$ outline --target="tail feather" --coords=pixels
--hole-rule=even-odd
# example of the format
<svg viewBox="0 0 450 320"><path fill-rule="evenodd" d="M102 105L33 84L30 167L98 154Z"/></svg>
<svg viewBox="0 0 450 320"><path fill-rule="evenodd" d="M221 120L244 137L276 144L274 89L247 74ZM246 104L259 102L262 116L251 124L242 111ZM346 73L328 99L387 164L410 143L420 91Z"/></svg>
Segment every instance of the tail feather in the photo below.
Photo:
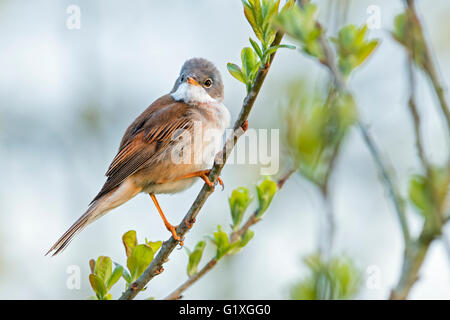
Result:
<svg viewBox="0 0 450 320"><path fill-rule="evenodd" d="M95 201L97 202L92 203L86 212L66 231L51 248L46 254L47 256L50 252L54 251L52 256L56 255L64 250L75 236L81 231L88 225L97 219L98 215L102 213L98 210L99 205L99 201Z"/></svg>
<svg viewBox="0 0 450 320"><path fill-rule="evenodd" d="M104 215L108 212L132 198L143 189L142 188L138 188L129 180L125 180L119 187L104 195L92 202L87 211L69 228L51 248L46 254L47 255L53 251L53 256L63 251L74 237L88 225Z"/></svg>

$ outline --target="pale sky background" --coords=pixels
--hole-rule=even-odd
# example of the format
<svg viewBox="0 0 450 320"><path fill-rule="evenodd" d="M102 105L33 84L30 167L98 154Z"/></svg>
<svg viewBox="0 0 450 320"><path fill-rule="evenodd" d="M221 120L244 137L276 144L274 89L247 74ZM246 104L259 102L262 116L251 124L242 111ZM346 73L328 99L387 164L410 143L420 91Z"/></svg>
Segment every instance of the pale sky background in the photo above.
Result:
<svg viewBox="0 0 450 320"><path fill-rule="evenodd" d="M244 86L231 77L226 70L226 62L240 62L240 52L253 34L243 15L241 1L200 0L196 1L73 1L21 1L1 0L0 5L0 191L0 299L83 299L93 294L88 282L88 260L105 254L124 265L126 260L120 236L129 229L136 229L139 239L164 240L169 236L149 197L141 195L92 224L77 237L63 254L54 258L43 256L55 241L84 211L103 183L106 169L115 154L122 135L128 124L155 99L169 92L184 61L189 58L201 56L214 62L222 73L225 86L225 100L234 121L241 107L245 92ZM263 221L254 227L255 237L243 251L236 256L224 258L214 270L184 294L187 299L288 299L290 285L307 274L301 258L316 251L319 235L320 197L315 189L300 176L294 175L274 200ZM364 273L372 265L379 271L380 287L372 290L364 285L358 297L364 299L385 299L399 277L403 246L399 225L391 203L379 179L371 158L357 131L353 130L345 144L332 181L332 195L337 224L334 254L345 253L353 258ZM406 194L408 178L420 168L415 152L412 127L407 107L407 88L404 50L390 38L394 17L403 10L401 0L352 0L348 23L363 24L368 17L367 6L376 5L381 9L381 29L370 31L370 37L381 38L381 43L374 55L355 75L351 83L361 114L395 171L403 193ZM250 126L256 128L281 128L279 105L285 86L298 76L313 82L325 78L326 70L296 50L281 50L277 56L250 117ZM255 196L254 184L261 179L257 165L230 165L223 172L226 189L211 196L198 217L196 225L186 237L185 244L190 249L206 235L214 232L218 223L227 229L230 222L227 198L235 187L248 186ZM418 6L446 84L450 83L450 2L443 0L420 0ZM435 242L430 249L419 280L410 295L414 299L450 299L450 259L441 242ZM448 155L448 141L443 140L443 126L434 97L426 80L421 76L418 91L420 111L424 121L424 135L427 153L434 163L441 165ZM175 250L165 268L165 272L153 280L141 298L152 296L162 298L186 279L187 254L182 250ZM172 224L178 224L202 186L200 182L181 194L159 196L160 203ZM81 30L66 29L67 7L72 3L81 7ZM66 285L67 269L71 264L81 267L81 290L69 290ZM325 25L330 1L317 1ZM410 207L409 218L414 231L419 229L421 221ZM124 288L121 281L112 291L115 299ZM213 255L213 245L209 244L203 262Z"/></svg>

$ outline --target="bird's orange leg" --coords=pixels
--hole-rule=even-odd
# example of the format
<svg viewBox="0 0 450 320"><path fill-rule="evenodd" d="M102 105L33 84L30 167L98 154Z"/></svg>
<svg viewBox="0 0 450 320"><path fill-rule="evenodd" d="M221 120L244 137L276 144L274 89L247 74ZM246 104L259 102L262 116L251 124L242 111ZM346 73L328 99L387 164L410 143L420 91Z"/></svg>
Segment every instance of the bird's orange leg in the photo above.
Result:
<svg viewBox="0 0 450 320"><path fill-rule="evenodd" d="M155 205L168 231L171 232L172 235L175 240L180 242L180 245L183 246L183 239L177 235L176 230L176 226L171 225L166 218L154 194L150 193L149 194Z"/></svg>
<svg viewBox="0 0 450 320"><path fill-rule="evenodd" d="M211 170L207 169L209 170L204 170L195 172L182 176L178 177L171 181L174 181L191 178L195 177L199 177L210 187L214 187L214 184L209 180L208 175L209 175ZM217 179L218 183L222 186L222 191L224 188L224 184L221 178L219 176ZM161 181L163 182L159 182L159 183L170 182L168 181Z"/></svg>

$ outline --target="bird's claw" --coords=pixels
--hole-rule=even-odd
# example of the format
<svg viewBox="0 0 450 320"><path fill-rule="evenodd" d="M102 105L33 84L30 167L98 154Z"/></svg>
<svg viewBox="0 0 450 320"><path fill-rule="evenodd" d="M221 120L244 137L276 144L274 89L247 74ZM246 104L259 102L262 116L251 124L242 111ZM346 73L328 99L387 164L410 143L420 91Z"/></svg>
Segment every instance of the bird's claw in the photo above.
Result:
<svg viewBox="0 0 450 320"><path fill-rule="evenodd" d="M224 190L224 183L223 181L219 176L216 180L215 185L220 184L222 189L223 192Z"/></svg>
<svg viewBox="0 0 450 320"><path fill-rule="evenodd" d="M245 120L243 124L242 123L241 127L244 132L246 132L248 128L248 120Z"/></svg>
<svg viewBox="0 0 450 320"><path fill-rule="evenodd" d="M193 225L196 221L196 220L197 219L193 218L190 220L186 219L185 222L186 225L188 229L191 229Z"/></svg>
<svg viewBox="0 0 450 320"><path fill-rule="evenodd" d="M224 185L223 180L219 177L218 176L214 184L209 180L208 176L210 172L210 171L207 172L201 176L201 177L208 186L214 190L215 186L219 183L221 185L222 189L222 192L224 189Z"/></svg>
<svg viewBox="0 0 450 320"><path fill-rule="evenodd" d="M168 225L167 228L171 233L174 240L178 241L181 247L183 247L184 243L184 237L181 237L177 234L176 229L179 227L177 226Z"/></svg>

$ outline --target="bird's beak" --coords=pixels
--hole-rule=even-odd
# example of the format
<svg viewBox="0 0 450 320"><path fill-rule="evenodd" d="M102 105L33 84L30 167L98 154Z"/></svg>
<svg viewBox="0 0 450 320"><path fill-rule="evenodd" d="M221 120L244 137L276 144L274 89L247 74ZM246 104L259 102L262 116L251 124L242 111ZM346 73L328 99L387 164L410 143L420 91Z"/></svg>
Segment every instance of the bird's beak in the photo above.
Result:
<svg viewBox="0 0 450 320"><path fill-rule="evenodd" d="M191 85L200 86L200 85L195 79L191 77L187 77L187 78L186 82Z"/></svg>

